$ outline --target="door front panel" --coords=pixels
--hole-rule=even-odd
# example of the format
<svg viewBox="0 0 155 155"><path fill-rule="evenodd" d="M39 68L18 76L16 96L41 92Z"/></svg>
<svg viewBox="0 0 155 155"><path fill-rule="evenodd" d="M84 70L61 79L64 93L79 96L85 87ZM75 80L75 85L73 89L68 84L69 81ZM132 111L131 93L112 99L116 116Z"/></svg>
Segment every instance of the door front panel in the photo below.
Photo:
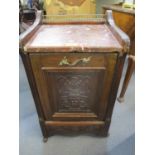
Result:
<svg viewBox="0 0 155 155"><path fill-rule="evenodd" d="M84 63L82 62L77 63L75 66L59 65L58 60L61 60L60 57L55 57L51 54L44 56L40 54L39 55L35 55L31 54L31 59L34 75L36 79L38 91L45 114L47 120L103 120L106 109L107 104L112 80L113 76L114 68L116 61L116 54L107 55L99 54L90 54L91 60L89 61L94 61L100 58L100 62L96 65L91 62ZM73 55L75 56L71 55L66 58L70 58L70 63L77 57L79 61L80 54ZM85 57L84 53L82 56Z"/></svg>
<svg viewBox="0 0 155 155"><path fill-rule="evenodd" d="M63 67L59 68L47 67L48 68L44 67L42 69L45 79L46 77L46 82L48 89L48 95L50 102L51 107L54 111L54 119L57 119L55 114L64 113L76 113L75 115L83 113L87 113L87 117L83 115L83 117L89 118L88 117L88 113L92 115L93 115L96 119L99 108L98 101L101 97L101 93L103 90L103 82L106 72L105 68L103 67L93 69L85 67L86 68L77 68L73 67L72 69ZM73 120L75 118L69 118Z"/></svg>

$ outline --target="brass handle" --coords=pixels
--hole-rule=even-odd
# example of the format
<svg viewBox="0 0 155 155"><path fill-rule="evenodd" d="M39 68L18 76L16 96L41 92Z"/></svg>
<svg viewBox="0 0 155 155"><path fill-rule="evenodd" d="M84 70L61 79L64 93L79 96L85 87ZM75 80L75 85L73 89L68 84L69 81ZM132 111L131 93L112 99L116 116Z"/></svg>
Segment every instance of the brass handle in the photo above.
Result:
<svg viewBox="0 0 155 155"><path fill-rule="evenodd" d="M74 66L81 62L84 63L88 63L91 59L91 57L78 59L71 63L70 63L66 57L66 55L59 63L60 66L64 65L73 66Z"/></svg>

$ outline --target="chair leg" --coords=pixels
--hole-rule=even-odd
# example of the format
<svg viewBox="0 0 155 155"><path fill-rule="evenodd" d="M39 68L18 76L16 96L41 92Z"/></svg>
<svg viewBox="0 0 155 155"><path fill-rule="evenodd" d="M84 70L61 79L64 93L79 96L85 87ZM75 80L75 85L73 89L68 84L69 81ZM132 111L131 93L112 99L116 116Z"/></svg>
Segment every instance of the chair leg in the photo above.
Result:
<svg viewBox="0 0 155 155"><path fill-rule="evenodd" d="M119 98L117 99L120 103L124 102L124 96L126 92L129 82L133 73L135 66L135 56L129 55L128 58L128 65L125 77L122 88Z"/></svg>

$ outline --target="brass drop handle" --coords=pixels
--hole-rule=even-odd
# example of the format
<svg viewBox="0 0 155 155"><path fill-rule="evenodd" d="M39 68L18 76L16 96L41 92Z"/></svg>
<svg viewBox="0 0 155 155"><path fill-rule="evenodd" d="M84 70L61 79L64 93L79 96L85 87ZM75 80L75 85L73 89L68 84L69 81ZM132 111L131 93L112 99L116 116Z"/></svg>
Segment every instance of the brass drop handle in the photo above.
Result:
<svg viewBox="0 0 155 155"><path fill-rule="evenodd" d="M66 57L66 56L59 62L59 66L66 65L70 66L74 66L81 62L82 63L88 63L91 59L91 57L78 59L71 63L70 63Z"/></svg>

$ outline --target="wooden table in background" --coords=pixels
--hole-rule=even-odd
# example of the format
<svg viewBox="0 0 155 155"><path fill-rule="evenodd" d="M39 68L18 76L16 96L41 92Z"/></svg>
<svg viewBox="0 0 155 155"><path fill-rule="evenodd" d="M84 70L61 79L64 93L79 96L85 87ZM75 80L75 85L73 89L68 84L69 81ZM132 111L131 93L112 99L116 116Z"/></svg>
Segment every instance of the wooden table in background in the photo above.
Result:
<svg viewBox="0 0 155 155"><path fill-rule="evenodd" d="M123 84L122 89L120 95L118 99L119 102L123 102L124 100L124 96L129 83L131 77L133 73L135 66L135 10L131 9L124 8L123 9L121 5L102 5L103 11L104 14L106 10L111 10L113 11L113 15L116 25L120 28L126 33L127 33L130 38L131 44L128 56L128 66L125 78Z"/></svg>

